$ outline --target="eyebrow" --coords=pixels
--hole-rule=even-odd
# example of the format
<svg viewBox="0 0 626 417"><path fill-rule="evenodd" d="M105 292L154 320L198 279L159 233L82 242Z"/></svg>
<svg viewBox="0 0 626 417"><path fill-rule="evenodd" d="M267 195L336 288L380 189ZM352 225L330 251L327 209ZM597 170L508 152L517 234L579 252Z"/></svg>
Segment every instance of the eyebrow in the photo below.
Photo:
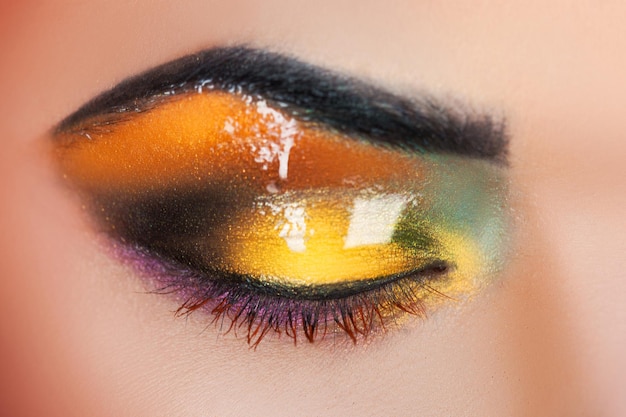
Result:
<svg viewBox="0 0 626 417"><path fill-rule="evenodd" d="M298 119L322 124L344 134L368 139L373 142L416 151L454 154L506 163L508 151L508 138L503 120L497 120L489 114L466 111L444 105L429 97L404 97L359 79L304 62L296 58L260 49L239 46L208 49L164 64L127 79L88 102L60 123L56 131L63 131L92 117L107 114L122 114L146 110L160 98L168 97L185 91L213 89L259 96L276 105Z"/></svg>

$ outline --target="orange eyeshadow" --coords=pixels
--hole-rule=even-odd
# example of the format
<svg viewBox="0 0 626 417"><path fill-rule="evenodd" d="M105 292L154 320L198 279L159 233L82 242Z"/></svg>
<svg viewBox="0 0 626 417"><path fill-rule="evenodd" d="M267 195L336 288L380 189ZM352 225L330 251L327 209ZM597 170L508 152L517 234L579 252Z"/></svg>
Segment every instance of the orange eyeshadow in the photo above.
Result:
<svg viewBox="0 0 626 417"><path fill-rule="evenodd" d="M246 188L252 186L257 190L272 189L285 191L319 187L369 186L379 183L418 181L423 177L423 169L416 161L400 152L378 147L303 123L270 106L263 100L220 92L206 94L189 94L170 99L149 110L99 125L97 120L90 120L90 125L80 125L57 135L58 146L56 150L62 171L80 189L95 191L113 186L117 189L135 190L193 186L209 182L238 183Z"/></svg>

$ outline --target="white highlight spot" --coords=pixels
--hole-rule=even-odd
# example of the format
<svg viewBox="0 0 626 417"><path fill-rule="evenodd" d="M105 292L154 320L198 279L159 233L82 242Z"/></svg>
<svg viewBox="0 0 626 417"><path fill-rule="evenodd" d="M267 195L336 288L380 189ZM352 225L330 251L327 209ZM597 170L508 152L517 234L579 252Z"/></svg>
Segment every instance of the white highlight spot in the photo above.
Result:
<svg viewBox="0 0 626 417"><path fill-rule="evenodd" d="M279 164L278 173L280 179L287 179L288 175L288 168L290 152L294 145L295 140L299 133L298 124L296 120L292 118L288 118L278 111L268 106L266 100L260 100L256 102L256 111L263 116L268 130L272 134L273 138L258 138L263 140L263 144L258 150L254 161L264 164L263 169L267 170L267 164L273 162L277 159Z"/></svg>
<svg viewBox="0 0 626 417"><path fill-rule="evenodd" d="M344 243L344 249L367 245L385 244L390 242L394 232L397 223L407 203L406 197L399 195L386 195L370 198L371 199L361 198L355 199L347 234Z"/></svg>
<svg viewBox="0 0 626 417"><path fill-rule="evenodd" d="M235 129L235 127L233 123L232 118L228 117L224 124L224 130L231 135L234 133Z"/></svg>
<svg viewBox="0 0 626 417"><path fill-rule="evenodd" d="M275 194L279 192L280 190L280 189L275 182L272 182L266 185L266 190L271 194Z"/></svg>
<svg viewBox="0 0 626 417"><path fill-rule="evenodd" d="M279 170L279 178L286 179L288 175L288 167L289 157L290 151L294 144L294 138L292 135L281 140L282 146L283 144L283 149L278 152Z"/></svg>
<svg viewBox="0 0 626 417"><path fill-rule="evenodd" d="M284 239L288 247L294 252L304 252L306 249L305 239L306 231L305 210L304 206L290 204L282 208L284 220L277 225L277 229L279 230L279 236Z"/></svg>

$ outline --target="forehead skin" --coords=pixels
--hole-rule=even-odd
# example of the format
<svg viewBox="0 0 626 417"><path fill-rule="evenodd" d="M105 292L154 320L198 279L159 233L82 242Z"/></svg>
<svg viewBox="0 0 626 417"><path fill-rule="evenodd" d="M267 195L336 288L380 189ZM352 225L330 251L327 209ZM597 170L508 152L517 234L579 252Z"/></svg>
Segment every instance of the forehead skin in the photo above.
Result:
<svg viewBox="0 0 626 417"><path fill-rule="evenodd" d="M455 2L455 6L423 1L396 2L319 1L302 4L286 0L210 2L204 0L181 2L140 1L4 3L0 8L0 92L0 370L0 410L9 415L172 416L219 415L491 415L496 416L625 415L626 403L621 393L626 373L625 231L626 186L622 159L626 153L624 106L626 62L625 2ZM425 91L506 116L511 137L512 203L518 225L512 259L501 281L471 303L449 307L367 346L335 348L267 342L254 352L233 337L217 338L199 314L186 321L173 319L175 300L150 295L132 273L106 255L81 219L79 204L60 187L38 146L52 126L91 97L132 74L202 48L244 42L296 55L307 61L369 79L403 94Z"/></svg>

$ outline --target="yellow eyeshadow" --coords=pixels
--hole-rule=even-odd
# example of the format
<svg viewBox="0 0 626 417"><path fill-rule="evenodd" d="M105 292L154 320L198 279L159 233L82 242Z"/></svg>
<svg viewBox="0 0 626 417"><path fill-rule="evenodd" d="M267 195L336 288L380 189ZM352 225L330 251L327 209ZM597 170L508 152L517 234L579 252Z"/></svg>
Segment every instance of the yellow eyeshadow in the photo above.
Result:
<svg viewBox="0 0 626 417"><path fill-rule="evenodd" d="M378 209L377 213L359 211L354 201L369 201L360 197L343 200L331 197L322 202L303 198L300 203L271 204L239 215L218 234L224 237L223 250L219 256L211 255L211 262L216 262L226 271L255 277L263 282L274 282L291 286L311 286L379 279L425 268L434 260L444 261L451 266L450 273L453 278L439 282L440 289L454 295L474 289L479 283L472 278L480 276L482 266L479 260L479 249L473 241L461 235L433 225L428 230L438 243L432 247L410 248L393 238L402 218L404 202L399 196L392 196L376 197L369 200L371 208Z"/></svg>
<svg viewBox="0 0 626 417"><path fill-rule="evenodd" d="M247 186L251 184L258 189L279 187L283 190L325 186L343 186L350 181L364 185L385 181L406 180L407 173L417 181L424 175L415 161L400 153L383 149L305 124L274 108L262 100L219 92L207 94L189 94L170 99L144 112L121 116L113 122L100 123L95 119L56 135L56 153L62 172L79 188L94 190L114 187L121 190L161 189L213 182L239 182Z"/></svg>
<svg viewBox="0 0 626 417"><path fill-rule="evenodd" d="M263 207L236 218L229 230L222 233L226 236L223 263L224 270L257 277L265 281L274 281L290 285L309 285L330 284L381 278L416 269L425 265L425 255L406 250L392 240L393 232L401 213L394 209L391 217L382 215L377 218L368 218L371 227L382 231L379 236L363 235L362 231L351 230L351 222L355 221L354 211L350 211L348 202L330 198L325 201L317 202L305 201L272 207Z"/></svg>

